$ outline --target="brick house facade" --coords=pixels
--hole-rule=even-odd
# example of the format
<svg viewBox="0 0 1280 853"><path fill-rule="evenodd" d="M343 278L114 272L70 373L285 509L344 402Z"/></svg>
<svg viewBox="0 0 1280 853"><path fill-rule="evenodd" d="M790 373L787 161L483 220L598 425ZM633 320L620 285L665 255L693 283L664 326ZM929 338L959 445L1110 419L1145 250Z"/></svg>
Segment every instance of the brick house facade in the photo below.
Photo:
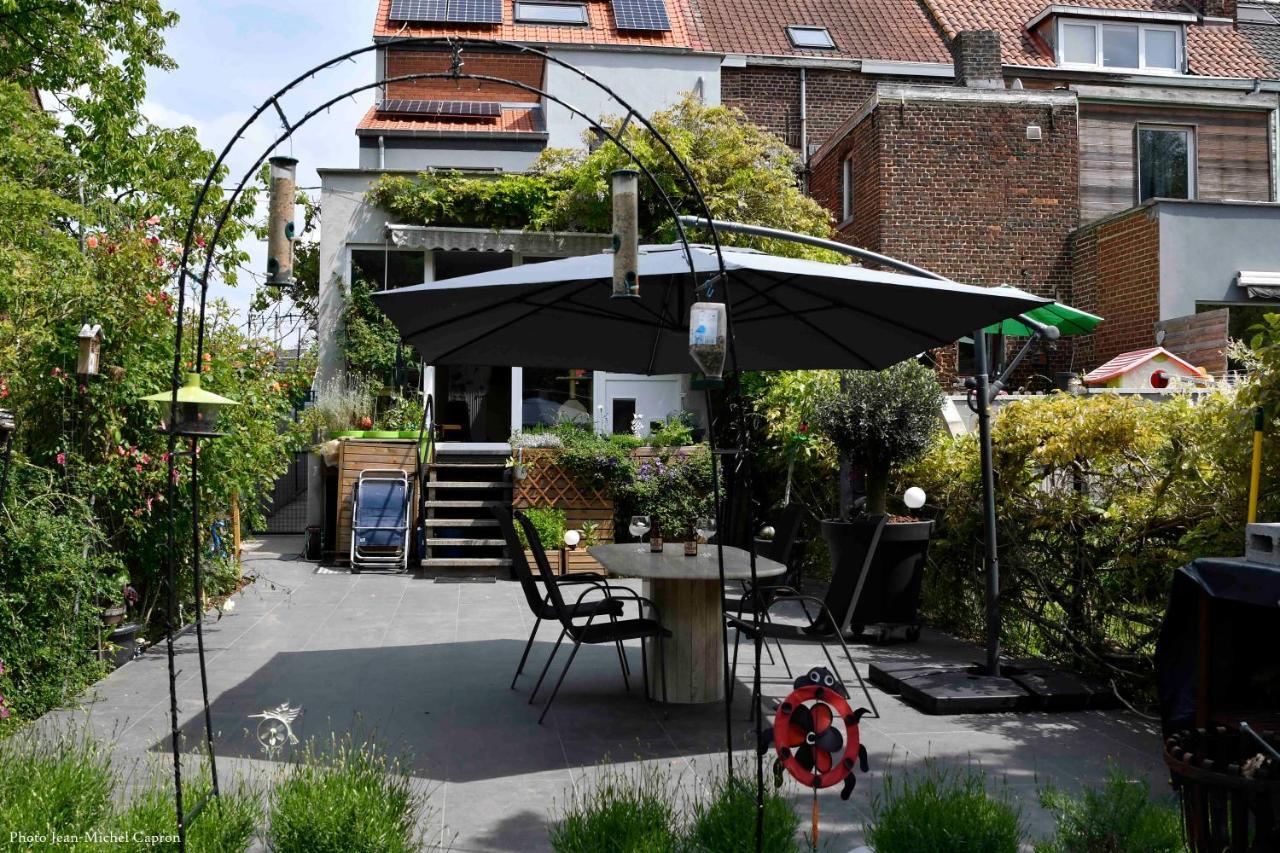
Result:
<svg viewBox="0 0 1280 853"><path fill-rule="evenodd" d="M1109 318L1085 344L1089 349L1083 354L1090 365L1102 364L1120 353L1136 348L1134 343L1150 340L1156 323L1160 320L1159 291L1160 282L1159 225L1154 208L1143 206L1087 224L1073 234L1072 247L1073 306Z"/></svg>

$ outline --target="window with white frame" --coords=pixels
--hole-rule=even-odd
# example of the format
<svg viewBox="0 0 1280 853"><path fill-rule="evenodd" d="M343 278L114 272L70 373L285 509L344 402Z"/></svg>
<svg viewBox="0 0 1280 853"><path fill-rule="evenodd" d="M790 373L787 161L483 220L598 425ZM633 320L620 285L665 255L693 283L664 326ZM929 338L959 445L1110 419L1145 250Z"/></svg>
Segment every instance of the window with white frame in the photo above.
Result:
<svg viewBox="0 0 1280 853"><path fill-rule="evenodd" d="M1177 26L1141 24L1124 22L1109 23L1060 18L1058 22L1058 65L1066 68L1127 69L1167 73L1181 73L1184 48L1184 28Z"/></svg>
<svg viewBox="0 0 1280 853"><path fill-rule="evenodd" d="M1138 173L1138 203L1154 198L1195 199L1195 139L1194 128L1185 126L1138 125L1137 131Z"/></svg>
<svg viewBox="0 0 1280 853"><path fill-rule="evenodd" d="M519 0L515 3L514 12L515 20L522 23L540 23L574 25L584 25L588 23L586 4L558 2L523 2Z"/></svg>
<svg viewBox="0 0 1280 853"><path fill-rule="evenodd" d="M791 25L786 28L788 37L794 47L810 49L832 49L836 46L826 27L816 26Z"/></svg>
<svg viewBox="0 0 1280 853"><path fill-rule="evenodd" d="M854 214L854 189L853 184L854 176L852 154L843 159L841 166L841 222L846 222L852 219Z"/></svg>

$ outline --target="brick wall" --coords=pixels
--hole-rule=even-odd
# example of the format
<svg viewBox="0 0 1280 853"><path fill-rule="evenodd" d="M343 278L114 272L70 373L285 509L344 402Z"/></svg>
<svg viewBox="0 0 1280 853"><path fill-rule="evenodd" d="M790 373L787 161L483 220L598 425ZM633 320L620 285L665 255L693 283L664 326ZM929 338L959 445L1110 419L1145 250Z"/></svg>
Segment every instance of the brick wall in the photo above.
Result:
<svg viewBox="0 0 1280 853"><path fill-rule="evenodd" d="M813 164L810 176L809 191L812 197L832 212L838 231L837 238L850 244L879 251L881 241L882 187L880 173L881 146L878 124L874 114L855 127L834 148L831 153ZM843 189L843 163L847 158L852 161L853 191L853 215L849 221L842 221Z"/></svg>
<svg viewBox="0 0 1280 853"><path fill-rule="evenodd" d="M428 100L463 100L537 103L540 95L512 86L467 79L423 79L388 84L386 97ZM465 72L507 78L541 89L543 76L543 61L540 57L505 53L466 53ZM393 50L387 53L386 78L411 74L449 71L452 59L451 54L439 51Z"/></svg>
<svg viewBox="0 0 1280 853"><path fill-rule="evenodd" d="M1086 345L1091 349L1085 354L1087 366L1094 367L1123 352L1154 345L1154 327L1159 318L1159 221L1155 207L1145 206L1089 224L1074 233L1074 272L1073 305L1106 318Z"/></svg>
<svg viewBox="0 0 1280 853"><path fill-rule="evenodd" d="M1000 35L994 30L960 31L952 41L951 48L955 63L956 81L958 85L980 88L1004 88Z"/></svg>

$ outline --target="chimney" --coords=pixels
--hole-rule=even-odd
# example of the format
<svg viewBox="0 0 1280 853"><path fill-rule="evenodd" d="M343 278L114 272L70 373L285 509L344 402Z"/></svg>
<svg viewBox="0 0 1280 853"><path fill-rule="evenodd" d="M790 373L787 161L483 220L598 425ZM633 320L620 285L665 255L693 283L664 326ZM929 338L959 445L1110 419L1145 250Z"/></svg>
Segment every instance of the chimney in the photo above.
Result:
<svg viewBox="0 0 1280 853"><path fill-rule="evenodd" d="M956 83L961 86L984 89L1003 89L1005 85L1003 80L1000 35L996 30L975 30L958 32L951 46L954 59Z"/></svg>
<svg viewBox="0 0 1280 853"><path fill-rule="evenodd" d="M1237 4L1236 0L1202 0L1202 10L1205 17L1236 19Z"/></svg>

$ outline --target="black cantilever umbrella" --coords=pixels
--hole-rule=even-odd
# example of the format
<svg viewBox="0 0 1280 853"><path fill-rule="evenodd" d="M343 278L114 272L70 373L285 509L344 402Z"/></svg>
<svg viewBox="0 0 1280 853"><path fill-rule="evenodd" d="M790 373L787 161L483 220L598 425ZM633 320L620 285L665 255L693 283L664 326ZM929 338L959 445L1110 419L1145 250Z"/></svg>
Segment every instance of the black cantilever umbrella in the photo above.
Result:
<svg viewBox="0 0 1280 853"><path fill-rule="evenodd" d="M640 299L612 299L613 256L606 254L575 257L508 268L374 294L377 303L427 363L457 363L496 366L556 367L571 364L607 371L649 374L682 373L696 369L688 353L688 311L691 301L722 301L725 289L714 248L704 246L643 246L639 256ZM729 281L737 368L746 370L879 369L955 340L977 329L1050 303L1018 291L975 287L859 267L782 257L728 246L722 250ZM691 287L690 258L699 287Z"/></svg>

